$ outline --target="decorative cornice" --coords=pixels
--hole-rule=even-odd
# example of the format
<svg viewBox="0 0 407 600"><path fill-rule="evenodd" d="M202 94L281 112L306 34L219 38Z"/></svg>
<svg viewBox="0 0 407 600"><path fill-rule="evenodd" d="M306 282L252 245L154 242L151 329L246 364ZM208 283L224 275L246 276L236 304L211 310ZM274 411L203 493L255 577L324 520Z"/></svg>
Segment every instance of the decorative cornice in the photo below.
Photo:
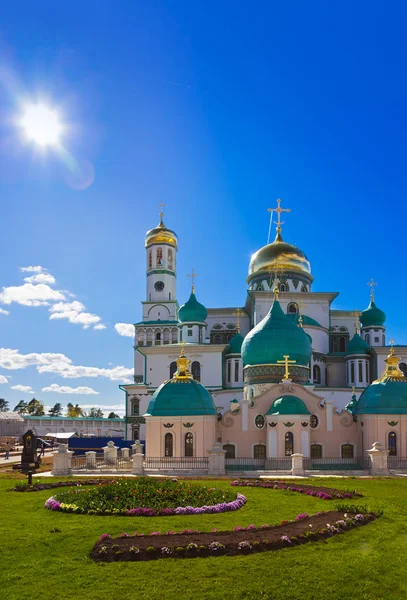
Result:
<svg viewBox="0 0 407 600"><path fill-rule="evenodd" d="M183 423L183 426L186 428L192 428L194 424L195 423Z"/></svg>
<svg viewBox="0 0 407 600"><path fill-rule="evenodd" d="M174 424L172 423L167 423L162 425L166 428L172 428Z"/></svg>
<svg viewBox="0 0 407 600"><path fill-rule="evenodd" d="M293 422L287 422L283 424L287 427L291 427L294 426L295 423Z"/></svg>

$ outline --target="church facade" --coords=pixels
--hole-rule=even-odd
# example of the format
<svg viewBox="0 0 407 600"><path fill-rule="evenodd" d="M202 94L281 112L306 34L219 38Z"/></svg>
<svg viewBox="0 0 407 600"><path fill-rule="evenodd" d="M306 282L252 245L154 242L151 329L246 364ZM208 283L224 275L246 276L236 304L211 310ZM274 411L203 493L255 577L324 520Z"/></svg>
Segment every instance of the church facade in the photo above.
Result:
<svg viewBox="0 0 407 600"><path fill-rule="evenodd" d="M363 312L336 310L332 305L338 292L314 292L310 263L303 251L282 239L280 217L282 209L278 200L276 239L253 254L249 265L245 307L207 308L196 299L193 272L190 298L179 307L176 288L178 240L176 233L165 226L161 213L159 225L146 233L146 297L142 304L142 320L135 324L134 353L134 384L120 386L126 396L127 438L146 440L146 456L205 456L214 442L221 443L228 457L285 457L297 452L313 458L334 457L350 458L364 455L377 440L393 455L407 456L407 347L387 345L384 312L376 306L372 279L370 304Z"/></svg>

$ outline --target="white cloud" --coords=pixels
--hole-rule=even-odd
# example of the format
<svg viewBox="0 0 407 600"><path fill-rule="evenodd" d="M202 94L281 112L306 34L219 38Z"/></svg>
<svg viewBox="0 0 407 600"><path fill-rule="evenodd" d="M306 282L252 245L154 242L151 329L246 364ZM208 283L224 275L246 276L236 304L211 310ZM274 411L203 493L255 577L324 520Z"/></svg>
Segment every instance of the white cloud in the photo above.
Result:
<svg viewBox="0 0 407 600"><path fill-rule="evenodd" d="M24 281L28 283L41 284L39 283L50 284L55 284L56 280L55 279L51 274L47 273L38 273L38 274L28 277L24 278Z"/></svg>
<svg viewBox="0 0 407 600"><path fill-rule="evenodd" d="M0 384L4 384L9 382L8 381L6 377L2 375L0 375Z"/></svg>
<svg viewBox="0 0 407 600"><path fill-rule="evenodd" d="M23 369L29 366L35 366L39 373L53 373L59 375L64 378L71 378L92 377L90 378L104 377L113 381L121 381L124 383L131 383L132 379L133 369L122 366L117 366L109 369L76 365L72 364L72 360L63 354L55 353L38 353L22 354L16 349L0 348L0 367L9 370Z"/></svg>
<svg viewBox="0 0 407 600"><path fill-rule="evenodd" d="M79 312L84 311L85 307L81 302L77 301L74 301L70 303L66 302L60 302L53 305L49 310L52 313L57 312L61 312L74 311Z"/></svg>
<svg viewBox="0 0 407 600"><path fill-rule="evenodd" d="M83 312L85 307L80 301L74 301L70 303L62 302L54 304L49 310L51 311L50 320L59 319L65 319L74 324L81 324L85 330L92 325L100 324L101 318L98 316L88 312Z"/></svg>
<svg viewBox="0 0 407 600"><path fill-rule="evenodd" d="M31 272L40 273L46 271L47 271L47 269L41 266L28 266L26 267L22 267L21 266L20 271L25 272Z"/></svg>
<svg viewBox="0 0 407 600"><path fill-rule="evenodd" d="M30 283L25 283L24 285L18 286L3 287L3 290L0 294L0 302L7 305L15 302L22 305L29 306L33 306L48 305L50 301L65 300L65 296L59 291L51 288L45 284L34 285Z"/></svg>
<svg viewBox="0 0 407 600"><path fill-rule="evenodd" d="M8 311L4 309L0 308L0 314L9 315L9 311Z"/></svg>
<svg viewBox="0 0 407 600"><path fill-rule="evenodd" d="M105 325L101 323L98 324L93 327L93 329L97 330L101 330L106 329L106 325Z"/></svg>
<svg viewBox="0 0 407 600"><path fill-rule="evenodd" d="M122 323L116 323L114 327L117 332L119 335L127 337L134 337L135 330L133 325L132 324Z"/></svg>
<svg viewBox="0 0 407 600"><path fill-rule="evenodd" d="M74 388L67 386L61 386L57 384L51 384L51 385L42 389L42 392L52 392L64 394L75 394L88 395L93 394L97 395L100 393L89 387L84 386L80 386L76 388Z"/></svg>
<svg viewBox="0 0 407 600"><path fill-rule="evenodd" d="M26 386L18 384L19 385L11 386L11 389L27 393L32 393L35 391L33 390L32 390L31 386Z"/></svg>

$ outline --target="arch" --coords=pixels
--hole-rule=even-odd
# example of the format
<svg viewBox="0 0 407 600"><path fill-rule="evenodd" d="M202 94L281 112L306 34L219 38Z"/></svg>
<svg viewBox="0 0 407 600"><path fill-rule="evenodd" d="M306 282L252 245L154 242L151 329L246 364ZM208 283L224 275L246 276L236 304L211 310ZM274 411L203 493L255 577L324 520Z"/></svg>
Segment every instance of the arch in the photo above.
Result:
<svg viewBox="0 0 407 600"><path fill-rule="evenodd" d="M285 456L291 456L294 452L294 436L292 432L287 432L285 435Z"/></svg>
<svg viewBox="0 0 407 600"><path fill-rule="evenodd" d="M155 335L155 340L157 341L161 341L161 332L156 332Z"/></svg>
<svg viewBox="0 0 407 600"><path fill-rule="evenodd" d="M173 434L169 432L165 434L164 439L164 453L166 457L173 457Z"/></svg>
<svg viewBox="0 0 407 600"><path fill-rule="evenodd" d="M388 433L388 455L391 456L397 456L397 436L396 432L392 431Z"/></svg>
<svg viewBox="0 0 407 600"><path fill-rule="evenodd" d="M261 459L266 458L266 445L264 444L257 444L253 446L253 457L256 458Z"/></svg>
<svg viewBox="0 0 407 600"><path fill-rule="evenodd" d="M370 335L368 334L365 335L365 340L368 345L369 347L370 345Z"/></svg>
<svg viewBox="0 0 407 600"><path fill-rule="evenodd" d="M158 267L162 266L163 262L162 260L163 256L163 252L162 247L158 247L156 253L156 266Z"/></svg>
<svg viewBox="0 0 407 600"><path fill-rule="evenodd" d="M172 265L173 259L172 249L170 247L168 250L168 268L171 269L172 269L173 263Z"/></svg>
<svg viewBox="0 0 407 600"><path fill-rule="evenodd" d="M215 335L213 338L213 343L216 344L221 344L222 342L222 336L220 335Z"/></svg>
<svg viewBox="0 0 407 600"><path fill-rule="evenodd" d="M310 457L313 458L322 458L323 454L323 448L321 444L311 444L310 447Z"/></svg>
<svg viewBox="0 0 407 600"><path fill-rule="evenodd" d="M302 285L301 288L301 292L308 292L307 286L306 285Z"/></svg>
<svg viewBox="0 0 407 600"><path fill-rule="evenodd" d="M349 443L344 443L346 444L341 444L341 458L354 458L354 445Z"/></svg>
<svg viewBox="0 0 407 600"><path fill-rule="evenodd" d="M215 324L212 329L215 330L222 330L223 328L224 327L220 324Z"/></svg>
<svg viewBox="0 0 407 600"><path fill-rule="evenodd" d="M402 362L400 362L399 365L399 367L402 372L405 378L407 375L407 367L406 363Z"/></svg>
<svg viewBox="0 0 407 600"><path fill-rule="evenodd" d="M185 434L184 443L184 453L185 457L190 457L194 456L194 438L193 433L189 432Z"/></svg>
<svg viewBox="0 0 407 600"><path fill-rule="evenodd" d="M193 361L191 367L191 372L194 380L195 379L197 381L201 381L201 366L199 362L197 361Z"/></svg>
<svg viewBox="0 0 407 600"><path fill-rule="evenodd" d="M287 309L287 314L298 314L299 312L299 308L297 303L296 302L292 302L288 304Z"/></svg>
<svg viewBox="0 0 407 600"><path fill-rule="evenodd" d="M170 379L172 379L174 375L177 370L177 365L176 361L174 361L170 363L170 365L169 369L170 369L169 373Z"/></svg>
<svg viewBox="0 0 407 600"><path fill-rule="evenodd" d="M313 382L319 384L321 383L321 370L319 366L318 365L314 365L313 368Z"/></svg>
<svg viewBox="0 0 407 600"><path fill-rule="evenodd" d="M279 291L282 292L288 292L289 290L289 288L288 283L280 283L279 286Z"/></svg>
<svg viewBox="0 0 407 600"><path fill-rule="evenodd" d="M358 379L359 383L362 383L363 381L363 364L361 360L359 360L358 363Z"/></svg>
<svg viewBox="0 0 407 600"><path fill-rule="evenodd" d="M234 367L234 381L237 382L239 381L239 361L237 360L235 360Z"/></svg>
<svg viewBox="0 0 407 600"><path fill-rule="evenodd" d="M338 339L338 351L341 352L345 352L346 350L346 339L344 336L340 336Z"/></svg>
<svg viewBox="0 0 407 600"><path fill-rule="evenodd" d="M151 312L152 311L158 308L167 310L167 314L169 315L170 313L170 309L169 311L168 307L163 304L155 304L149 309L148 313L149 317Z"/></svg>
<svg viewBox="0 0 407 600"><path fill-rule="evenodd" d="M152 251L150 248L148 256L148 268L151 269L152 267Z"/></svg>
<svg viewBox="0 0 407 600"><path fill-rule="evenodd" d="M231 383L231 360L228 360L227 363L227 382L230 383Z"/></svg>
<svg viewBox="0 0 407 600"><path fill-rule="evenodd" d="M236 454L235 444L226 444L224 445L223 446L223 450L226 450L225 459L228 459L235 458Z"/></svg>
<svg viewBox="0 0 407 600"><path fill-rule="evenodd" d="M234 330L236 329L236 325L232 323L228 323L226 326L226 330L227 329L231 330L230 329Z"/></svg>

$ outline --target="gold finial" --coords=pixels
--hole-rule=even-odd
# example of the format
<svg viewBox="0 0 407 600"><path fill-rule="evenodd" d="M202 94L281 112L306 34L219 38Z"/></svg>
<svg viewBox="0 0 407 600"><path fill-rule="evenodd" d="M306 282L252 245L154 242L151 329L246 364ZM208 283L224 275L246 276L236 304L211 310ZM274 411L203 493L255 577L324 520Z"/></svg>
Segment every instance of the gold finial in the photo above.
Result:
<svg viewBox="0 0 407 600"><path fill-rule="evenodd" d="M352 386L352 394L355 394L355 386Z"/></svg>
<svg viewBox="0 0 407 600"><path fill-rule="evenodd" d="M301 301L298 302L299 312L298 324L302 329L303 325L303 311L302 309L307 307L307 305Z"/></svg>
<svg viewBox="0 0 407 600"><path fill-rule="evenodd" d="M395 342L394 339L390 339L392 340L389 340L389 343L391 347L391 352L395 353L394 352L394 348L393 347Z"/></svg>
<svg viewBox="0 0 407 600"><path fill-rule="evenodd" d="M244 315L244 312L239 308L238 308L234 311L233 315L236 316L237 320L237 332L240 333L240 317Z"/></svg>
<svg viewBox="0 0 407 600"><path fill-rule="evenodd" d="M386 367L377 382L383 381L389 378L398 380L404 378L404 374L399 367L400 357L396 356L393 345L394 345L394 340L390 340L391 347L390 352L386 359L385 358Z"/></svg>
<svg viewBox="0 0 407 600"><path fill-rule="evenodd" d="M283 379L284 380L288 380L290 375L289 370L289 364L294 364L297 362L294 360L289 360L289 355L283 355L284 359L285 360L278 360L277 363L279 364L283 363L285 367L285 373Z"/></svg>
<svg viewBox="0 0 407 600"><path fill-rule="evenodd" d="M355 318L355 334L358 335L359 335L359 323L360 313L359 311L355 311L353 314L353 315Z"/></svg>
<svg viewBox="0 0 407 600"><path fill-rule="evenodd" d="M163 212L163 208L165 205L165 204L161 202L159 203L160 211L160 215L159 213L160 219L161 221L163 216L164 216Z"/></svg>
<svg viewBox="0 0 407 600"><path fill-rule="evenodd" d="M189 366L191 361L185 356L184 347L185 349L185 342L183 341L180 343L181 347L181 352L180 356L176 361L177 365L177 369L173 376L173 380L188 379L193 379L193 377L189 370Z"/></svg>
<svg viewBox="0 0 407 600"><path fill-rule="evenodd" d="M189 274L187 274L187 277L191 277L192 281L192 293L194 293L195 289L195 278L199 276L199 274L194 272L194 269L191 270L193 271Z"/></svg>
<svg viewBox="0 0 407 600"><path fill-rule="evenodd" d="M281 241L280 236L281 229L281 225L285 223L281 221L281 213L284 212L291 212L291 209L282 209L280 205L281 204L281 200L279 197L277 200L277 208L268 208L268 212L277 212L278 217L278 221L274 222L277 226L276 231L277 229L277 235L276 240Z"/></svg>
<svg viewBox="0 0 407 600"><path fill-rule="evenodd" d="M370 293L370 297L372 301L374 301L374 297L375 293L374 287L378 285L374 280L372 277L367 284L371 289Z"/></svg>

